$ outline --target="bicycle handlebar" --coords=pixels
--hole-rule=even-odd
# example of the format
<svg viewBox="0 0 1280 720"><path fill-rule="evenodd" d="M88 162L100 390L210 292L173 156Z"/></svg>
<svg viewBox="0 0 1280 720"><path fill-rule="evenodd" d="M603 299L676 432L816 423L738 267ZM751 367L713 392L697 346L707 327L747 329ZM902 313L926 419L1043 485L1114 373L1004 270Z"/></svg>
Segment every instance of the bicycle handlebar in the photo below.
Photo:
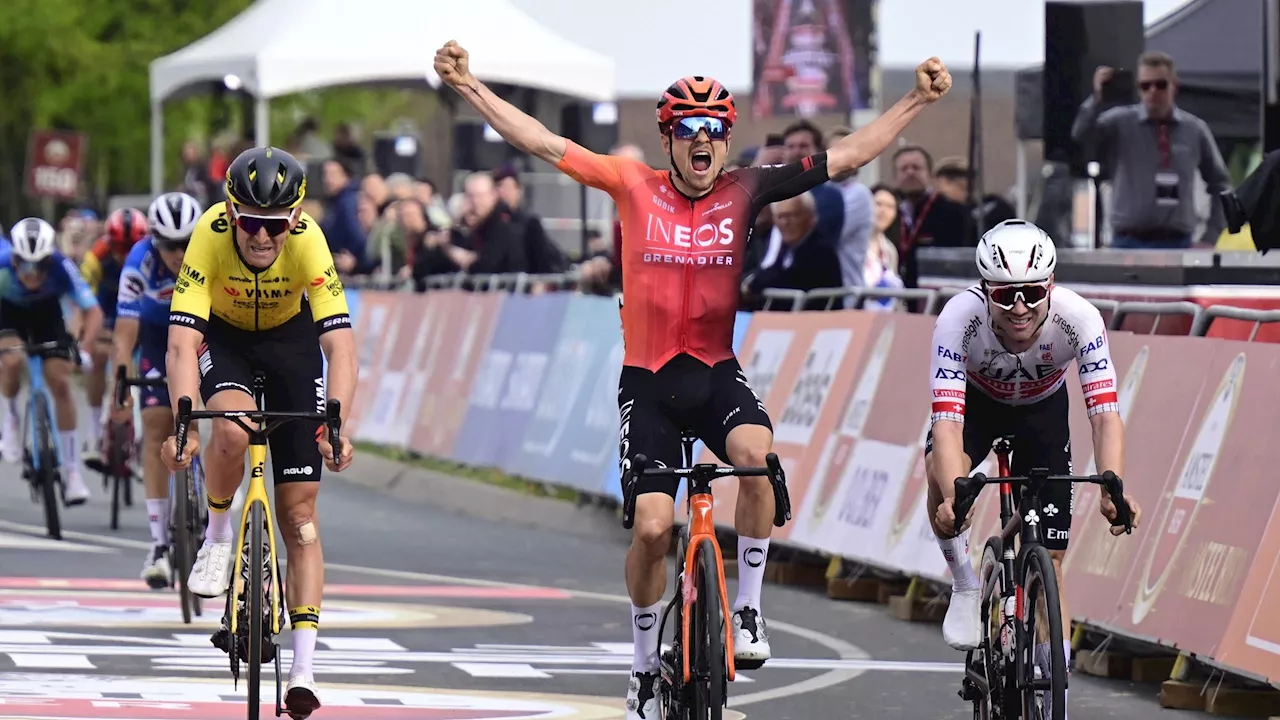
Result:
<svg viewBox="0 0 1280 720"><path fill-rule="evenodd" d="M340 432L342 421L340 415L340 401L336 399L327 399L325 413L309 412L281 412L257 410L249 411L193 411L192 398L184 396L178 399L178 411L176 421L176 461L181 462L191 421L201 419L226 419L234 421L250 434L254 432L241 418L262 425L271 420L285 421L292 420L321 420L326 426L334 464L339 465L342 452Z"/></svg>
<svg viewBox="0 0 1280 720"><path fill-rule="evenodd" d="M786 487L785 478L778 456L770 452L766 457L766 467L723 466L712 463L704 463L682 468L650 467L648 458L641 454L636 456L629 473L630 478L622 478L626 483L623 511L623 527L630 530L634 525L636 485L641 477L666 477L687 478L692 482L704 480L709 482L716 479L735 476L739 477L768 476L774 495L775 505L774 526L783 527L792 517L789 494Z"/></svg>
<svg viewBox="0 0 1280 720"><path fill-rule="evenodd" d="M145 387L158 387L165 386L168 381L164 378L132 378L127 376L127 366L118 364L116 373L115 396L115 407L123 407L130 386Z"/></svg>
<svg viewBox="0 0 1280 720"><path fill-rule="evenodd" d="M1085 476L1065 475L1050 475L1047 469L1035 468L1026 476L1002 477L988 477L981 472L969 477L961 477L955 479L955 528L961 528L984 485L1000 483L1021 484L1052 482L1093 483L1104 488L1117 509L1116 519L1111 522L1111 526L1123 526L1127 535L1132 533L1132 510L1124 497L1122 480L1113 471L1106 471L1099 475Z"/></svg>

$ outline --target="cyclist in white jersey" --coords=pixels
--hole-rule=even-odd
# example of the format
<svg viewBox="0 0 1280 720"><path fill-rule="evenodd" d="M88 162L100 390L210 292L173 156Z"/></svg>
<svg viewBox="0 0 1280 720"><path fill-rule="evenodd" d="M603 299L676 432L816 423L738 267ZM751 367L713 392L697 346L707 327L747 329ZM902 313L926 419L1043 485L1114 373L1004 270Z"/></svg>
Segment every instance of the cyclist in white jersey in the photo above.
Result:
<svg viewBox="0 0 1280 720"><path fill-rule="evenodd" d="M968 528L955 528L954 479L968 475L988 454L996 437L1012 436L1012 475L1024 475L1033 467L1047 467L1052 474L1072 473L1066 378L1075 360L1091 426L1098 473L1110 470L1123 478L1124 428L1118 410L1117 383L1103 318L1091 303L1069 289L1053 285L1057 254L1051 238L1033 223L1010 219L987 231L977 247L976 260L983 282L952 297L937 318L931 348L932 425L926 444L929 516L953 579L953 591L943 628L945 641L958 650L974 649L980 642L980 584L968 556ZM1040 494L1044 546L1050 551L1059 582L1064 629L1071 626L1060 565L1068 544L1074 500L1074 484L1052 483ZM1047 675L1050 650L1047 643L1037 647L1036 661ZM1103 492L1100 511L1109 520L1116 518L1115 506ZM1142 515L1139 505L1126 494L1136 528ZM1063 651L1069 660L1070 641L1064 640Z"/></svg>

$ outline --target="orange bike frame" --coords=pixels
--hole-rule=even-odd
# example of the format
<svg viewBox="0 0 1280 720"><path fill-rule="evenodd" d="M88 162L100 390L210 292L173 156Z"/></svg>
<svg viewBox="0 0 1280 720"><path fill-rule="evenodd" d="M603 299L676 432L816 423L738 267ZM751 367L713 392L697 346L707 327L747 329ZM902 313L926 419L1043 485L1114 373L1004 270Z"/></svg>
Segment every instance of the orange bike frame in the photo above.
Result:
<svg viewBox="0 0 1280 720"><path fill-rule="evenodd" d="M718 578L720 602L724 619L724 640L728 680L733 681L735 677L734 646L732 627L732 615L728 602L721 550L717 540L712 516L713 498L711 494L698 494L688 498L689 516L689 542L685 552L684 576L683 581L690 589L697 588L693 572L700 572L700 566L697 562L703 540L708 540L715 549L715 559ZM690 657L690 612L695 593L682 587L682 622L683 682L687 683L691 680Z"/></svg>

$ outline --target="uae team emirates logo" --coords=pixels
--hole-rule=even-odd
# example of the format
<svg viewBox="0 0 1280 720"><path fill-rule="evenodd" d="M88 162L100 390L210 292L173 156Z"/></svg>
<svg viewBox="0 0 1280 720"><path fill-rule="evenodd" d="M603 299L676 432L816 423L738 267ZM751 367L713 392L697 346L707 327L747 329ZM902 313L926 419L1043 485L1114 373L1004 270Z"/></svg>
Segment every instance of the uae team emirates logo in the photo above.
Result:
<svg viewBox="0 0 1280 720"><path fill-rule="evenodd" d="M1132 611L1132 622L1139 625L1152 610L1162 592L1193 525L1211 479L1216 461L1230 426L1244 377L1246 358L1242 352L1233 361L1212 397L1197 435L1185 461L1176 486L1158 525L1153 530L1159 534L1147 558Z"/></svg>
<svg viewBox="0 0 1280 720"><path fill-rule="evenodd" d="M1123 422L1128 422L1145 373L1145 369L1150 353L1149 346L1143 346L1136 355L1125 374L1118 391L1118 411ZM1108 533L1096 537L1089 534L1090 525L1101 518L1100 514L1089 509L1096 507L1100 499L1101 488L1093 484L1077 485L1076 507L1082 509L1079 527L1076 531L1077 537L1092 538L1090 542L1106 542L1112 539ZM1064 572L1073 567L1078 557L1084 554L1080 552L1067 553L1063 561ZM1093 475L1096 471L1096 456L1090 456L1083 468L1082 475Z"/></svg>
<svg viewBox="0 0 1280 720"><path fill-rule="evenodd" d="M842 483L847 462L852 456L852 451L857 441L861 436L884 371L894 335L894 325L886 324L872 349L866 366L855 389L848 398L839 428L828 440L828 452L823 454L831 461L823 465L815 475L816 481L810 492L813 497L813 504L805 525L809 531L816 531L823 519Z"/></svg>

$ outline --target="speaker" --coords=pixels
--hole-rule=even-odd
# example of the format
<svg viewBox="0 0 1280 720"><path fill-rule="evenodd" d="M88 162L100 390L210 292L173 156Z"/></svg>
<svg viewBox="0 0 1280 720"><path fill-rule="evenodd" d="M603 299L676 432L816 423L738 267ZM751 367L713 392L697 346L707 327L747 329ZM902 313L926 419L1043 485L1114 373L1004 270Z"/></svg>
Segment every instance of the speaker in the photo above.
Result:
<svg viewBox="0 0 1280 720"><path fill-rule="evenodd" d="M1144 50L1143 2L1136 0L1110 1L1046 1L1045 8L1045 57L1042 92L1044 153L1046 161L1067 163L1073 176L1085 178L1087 161L1094 159L1094 148L1082 147L1071 139L1071 128L1081 103L1092 93L1093 74L1098 66L1106 65L1116 69L1116 77L1106 91L1107 106L1137 102L1134 84L1137 60ZM1104 176L1110 174L1104 165Z"/></svg>

